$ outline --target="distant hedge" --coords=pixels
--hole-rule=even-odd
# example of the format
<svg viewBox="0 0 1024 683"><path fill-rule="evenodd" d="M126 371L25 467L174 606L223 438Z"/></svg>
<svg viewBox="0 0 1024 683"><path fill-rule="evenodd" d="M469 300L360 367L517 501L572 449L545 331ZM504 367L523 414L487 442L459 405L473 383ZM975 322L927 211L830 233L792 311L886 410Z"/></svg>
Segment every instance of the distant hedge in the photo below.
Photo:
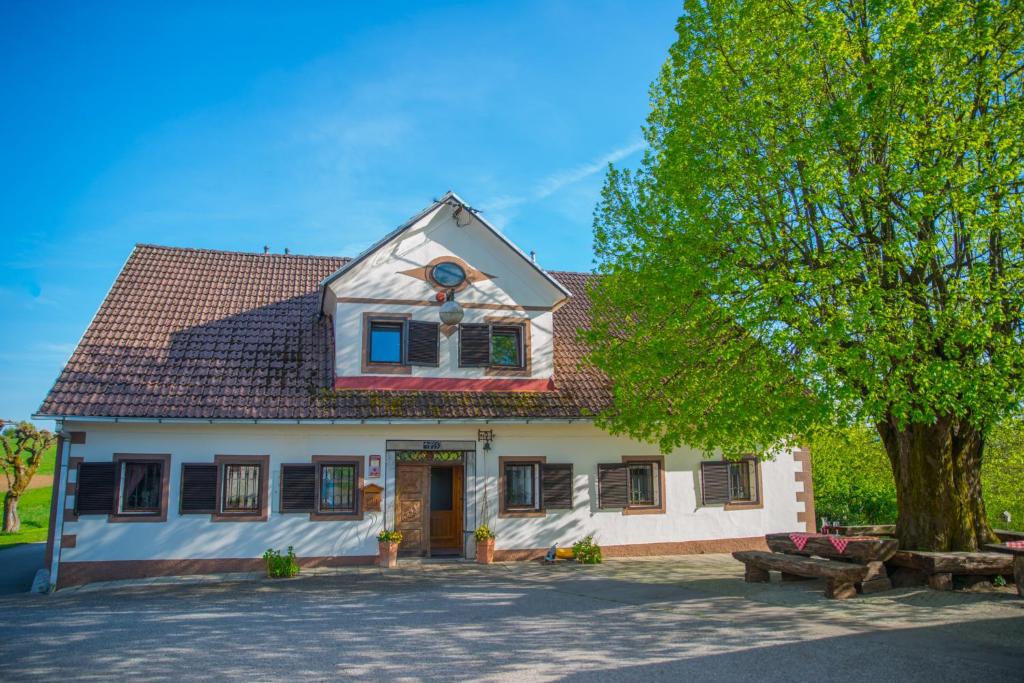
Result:
<svg viewBox="0 0 1024 683"><path fill-rule="evenodd" d="M823 431L811 443L816 512L819 519L840 521L847 524L895 524L897 513L894 482L889 462L876 432L866 425L843 430ZM994 429L986 444L982 474L986 511L994 527L1024 530L1024 419L1009 420ZM1004 510L1011 512L1012 520L1008 526L1001 515Z"/></svg>

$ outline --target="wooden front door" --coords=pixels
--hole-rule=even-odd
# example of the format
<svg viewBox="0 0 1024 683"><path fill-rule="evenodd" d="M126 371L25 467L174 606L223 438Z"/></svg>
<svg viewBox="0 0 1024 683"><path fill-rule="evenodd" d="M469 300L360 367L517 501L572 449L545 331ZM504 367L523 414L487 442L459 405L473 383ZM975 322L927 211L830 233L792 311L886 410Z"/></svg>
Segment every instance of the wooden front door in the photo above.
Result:
<svg viewBox="0 0 1024 683"><path fill-rule="evenodd" d="M463 468L459 466L435 466L430 468L430 553L435 554L461 554L463 542Z"/></svg>
<svg viewBox="0 0 1024 683"><path fill-rule="evenodd" d="M429 517L426 513L429 508L429 474L430 468L422 465L399 464L396 469L396 527L403 535L403 540L399 548L401 554L423 555L429 551Z"/></svg>

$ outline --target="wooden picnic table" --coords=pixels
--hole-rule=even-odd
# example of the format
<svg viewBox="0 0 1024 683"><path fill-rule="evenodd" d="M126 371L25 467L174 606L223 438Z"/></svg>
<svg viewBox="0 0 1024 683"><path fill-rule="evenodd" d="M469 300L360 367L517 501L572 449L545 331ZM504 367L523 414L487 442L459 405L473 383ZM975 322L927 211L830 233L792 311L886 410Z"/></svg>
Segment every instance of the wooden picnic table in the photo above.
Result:
<svg viewBox="0 0 1024 683"><path fill-rule="evenodd" d="M1004 543L986 545L984 549L1002 553L1013 555L1013 573L1018 595L1024 597L1024 547L1013 547L1008 545Z"/></svg>
<svg viewBox="0 0 1024 683"><path fill-rule="evenodd" d="M817 557L864 566L867 571L854 583L858 592L869 593L887 590L893 588L884 563L899 549L896 540L873 537L832 537L822 534L798 533L800 534L778 533L766 535L766 543L773 552L792 556ZM807 541L801 549L794 540L794 536Z"/></svg>
<svg viewBox="0 0 1024 683"><path fill-rule="evenodd" d="M847 543L841 552L829 539L829 535L819 534L802 534L806 539L806 545L800 550L789 533L766 534L766 543L772 551L796 555L815 556L864 564L874 561L884 562L892 557L898 549L897 540L874 537L841 537Z"/></svg>

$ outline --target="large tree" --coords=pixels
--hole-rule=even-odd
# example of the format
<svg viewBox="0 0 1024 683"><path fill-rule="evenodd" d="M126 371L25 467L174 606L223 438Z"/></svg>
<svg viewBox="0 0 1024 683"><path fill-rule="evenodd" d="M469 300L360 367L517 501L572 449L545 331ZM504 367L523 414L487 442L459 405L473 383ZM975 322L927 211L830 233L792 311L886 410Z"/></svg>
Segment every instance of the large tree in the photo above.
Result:
<svg viewBox="0 0 1024 683"><path fill-rule="evenodd" d="M651 91L652 110L644 133L650 149L637 171L610 169L594 223L600 285L594 291L593 361L613 380L615 407L600 418L608 429L673 446L684 443L734 456L801 440L817 426L868 420L877 428L892 464L899 508L898 535L904 547L970 550L992 538L981 495L980 470L987 431L1002 417L1019 409L1024 366L1022 342L1024 141L1024 19L1021 2L881 0L791 1L689 0L677 25L678 40Z"/></svg>
<svg viewBox="0 0 1024 683"><path fill-rule="evenodd" d="M45 454L54 444L56 437L49 430L39 430L30 423L23 422L4 430L0 436L0 467L6 478L8 489L4 497L2 531L9 533L17 533L20 529L20 519L17 508L20 498L28 488ZM0 420L0 429L4 426Z"/></svg>

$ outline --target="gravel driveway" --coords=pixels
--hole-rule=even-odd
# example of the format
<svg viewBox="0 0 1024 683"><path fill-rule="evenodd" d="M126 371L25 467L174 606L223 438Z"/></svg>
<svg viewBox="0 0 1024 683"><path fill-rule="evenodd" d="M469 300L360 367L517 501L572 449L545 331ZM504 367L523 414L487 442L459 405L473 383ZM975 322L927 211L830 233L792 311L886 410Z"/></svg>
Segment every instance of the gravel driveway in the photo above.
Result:
<svg viewBox="0 0 1024 683"><path fill-rule="evenodd" d="M728 556L708 555L608 562L599 567L547 566L522 563L480 567L470 564L423 564L385 573L373 568L348 569L286 581L255 580L93 588L63 591L52 596L0 596L6 631L0 643L0 678L6 681L67 678L171 680L286 680L354 678L384 680L709 680L772 681L841 679L883 681L1024 681L1024 602L1010 589L981 593L939 593L921 589L903 589L842 602L824 600L820 582L743 584L741 566Z"/></svg>

